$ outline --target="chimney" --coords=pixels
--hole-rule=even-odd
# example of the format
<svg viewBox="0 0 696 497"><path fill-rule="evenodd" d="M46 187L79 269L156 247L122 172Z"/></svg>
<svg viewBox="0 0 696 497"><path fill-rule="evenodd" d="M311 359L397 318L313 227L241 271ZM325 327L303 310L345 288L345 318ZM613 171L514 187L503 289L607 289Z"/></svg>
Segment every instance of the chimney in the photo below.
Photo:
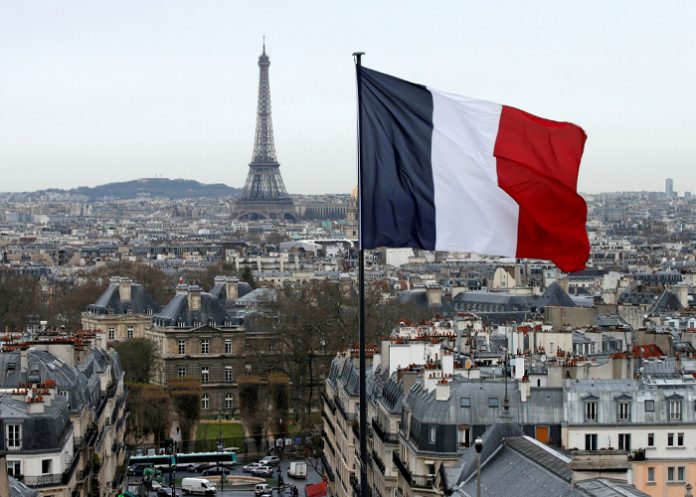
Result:
<svg viewBox="0 0 696 497"><path fill-rule="evenodd" d="M427 301L429 306L440 306L442 301L441 293L441 289L439 285L435 284L428 284L426 287L426 291Z"/></svg>
<svg viewBox="0 0 696 497"><path fill-rule="evenodd" d="M454 356L448 353L448 354L443 353L442 358L441 356L442 372L444 377L448 377L454 374Z"/></svg>
<svg viewBox="0 0 696 497"><path fill-rule="evenodd" d="M689 308L688 297L688 286L682 283L673 287L674 292L678 299L682 308Z"/></svg>
<svg viewBox="0 0 696 497"><path fill-rule="evenodd" d="M444 379L437 383L436 388L436 400L441 401L445 401L449 400L450 396L450 384Z"/></svg>
<svg viewBox="0 0 696 497"><path fill-rule="evenodd" d="M239 282L238 278L234 277L226 277L226 293L228 301L236 301L239 297L239 293L238 288Z"/></svg>
<svg viewBox="0 0 696 497"><path fill-rule="evenodd" d="M519 381L517 382L519 389L521 402L526 402L530 396L531 392L531 385L529 381Z"/></svg>
<svg viewBox="0 0 696 497"><path fill-rule="evenodd" d="M0 496L5 497L10 495L9 482L7 471L6 455L4 452L0 452Z"/></svg>
<svg viewBox="0 0 696 497"><path fill-rule="evenodd" d="M131 298L132 280L128 277L120 277L119 280L119 294L121 302L130 302Z"/></svg>
<svg viewBox="0 0 696 497"><path fill-rule="evenodd" d="M196 311L201 309L201 293L202 289L197 285L189 285L187 289L188 307L189 311Z"/></svg>
<svg viewBox="0 0 696 497"><path fill-rule="evenodd" d="M20 371L27 371L28 369L28 351L25 347L20 350Z"/></svg>

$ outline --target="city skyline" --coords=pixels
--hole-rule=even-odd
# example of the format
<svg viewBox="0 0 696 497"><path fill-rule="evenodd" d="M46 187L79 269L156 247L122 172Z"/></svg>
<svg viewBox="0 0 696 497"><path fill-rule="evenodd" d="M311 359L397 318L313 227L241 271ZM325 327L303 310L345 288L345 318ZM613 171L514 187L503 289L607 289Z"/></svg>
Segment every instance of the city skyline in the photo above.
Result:
<svg viewBox="0 0 696 497"><path fill-rule="evenodd" d="M75 0L56 6L31 1L5 8L0 24L0 64L6 75L0 83L0 161L3 171L1 191L25 191L95 185L157 175L242 187L252 153L257 81L257 62L263 34L273 63L272 86L277 153L289 193L350 192L355 182L355 88L351 51L366 50L365 65L422 84L520 107L545 117L581 124L589 136L579 179L580 192L663 190L666 177L674 178L675 192L694 191L696 147L690 140L688 118L696 108L695 68L681 62L682 49L696 42L687 20L696 7L686 3L657 7L647 2L585 3L581 12L548 1L522 6L509 2L487 5L447 3L436 13L417 3L356 4L346 7L307 2L302 9L276 2L265 7L225 2L198 4L171 2L95 4Z"/></svg>

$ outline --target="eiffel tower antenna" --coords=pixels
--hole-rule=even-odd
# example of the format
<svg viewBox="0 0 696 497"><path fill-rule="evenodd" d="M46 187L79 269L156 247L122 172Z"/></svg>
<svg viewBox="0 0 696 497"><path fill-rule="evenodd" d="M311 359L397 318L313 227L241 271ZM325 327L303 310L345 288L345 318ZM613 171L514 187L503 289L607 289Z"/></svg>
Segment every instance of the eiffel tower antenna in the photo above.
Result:
<svg viewBox="0 0 696 497"><path fill-rule="evenodd" d="M239 220L277 220L296 221L297 217L292 200L286 191L279 169L280 165L277 160L274 139L272 119L269 75L270 59L266 53L265 40L265 34L263 40L262 53L258 58L259 74L259 80L255 138L252 156L247 177L241 198L236 201L233 213L233 218Z"/></svg>

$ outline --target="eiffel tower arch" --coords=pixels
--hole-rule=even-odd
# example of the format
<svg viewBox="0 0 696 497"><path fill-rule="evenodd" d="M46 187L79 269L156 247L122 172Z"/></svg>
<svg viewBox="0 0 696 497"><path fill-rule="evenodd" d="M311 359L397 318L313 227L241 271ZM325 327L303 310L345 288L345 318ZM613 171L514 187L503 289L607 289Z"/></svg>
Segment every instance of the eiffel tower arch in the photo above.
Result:
<svg viewBox="0 0 696 497"><path fill-rule="evenodd" d="M297 221L297 216L293 202L291 198L286 191L280 172L275 150L272 121L269 76L270 59L266 53L264 41L262 53L258 60L259 72L259 81L256 124L254 147L247 177L241 197L236 201L232 215L233 219L242 221L265 220L274 220Z"/></svg>

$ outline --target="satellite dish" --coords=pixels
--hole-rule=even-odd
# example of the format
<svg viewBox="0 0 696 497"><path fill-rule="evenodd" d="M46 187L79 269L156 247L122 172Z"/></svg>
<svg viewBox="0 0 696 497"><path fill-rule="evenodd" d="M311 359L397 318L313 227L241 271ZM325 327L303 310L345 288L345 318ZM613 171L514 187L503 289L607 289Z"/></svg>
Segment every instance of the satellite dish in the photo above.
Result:
<svg viewBox="0 0 696 497"><path fill-rule="evenodd" d="M544 363L547 361L547 357L546 354L541 354L540 359L541 362Z"/></svg>

